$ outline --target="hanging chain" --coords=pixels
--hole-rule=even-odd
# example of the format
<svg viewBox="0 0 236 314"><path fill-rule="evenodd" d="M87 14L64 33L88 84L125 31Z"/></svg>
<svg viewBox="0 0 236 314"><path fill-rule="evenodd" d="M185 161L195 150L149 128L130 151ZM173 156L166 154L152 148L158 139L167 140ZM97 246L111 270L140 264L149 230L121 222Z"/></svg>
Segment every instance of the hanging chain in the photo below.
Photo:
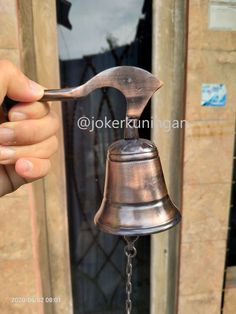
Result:
<svg viewBox="0 0 236 314"><path fill-rule="evenodd" d="M134 244L137 240L139 238L138 236L134 238L135 237L127 237L125 236L124 238L127 244L124 249L125 255L127 256L126 273L126 293L127 297L126 302L126 314L131 314L132 306L131 296L132 290L132 271L133 273L132 259L136 256L137 252L136 248L135 248Z"/></svg>

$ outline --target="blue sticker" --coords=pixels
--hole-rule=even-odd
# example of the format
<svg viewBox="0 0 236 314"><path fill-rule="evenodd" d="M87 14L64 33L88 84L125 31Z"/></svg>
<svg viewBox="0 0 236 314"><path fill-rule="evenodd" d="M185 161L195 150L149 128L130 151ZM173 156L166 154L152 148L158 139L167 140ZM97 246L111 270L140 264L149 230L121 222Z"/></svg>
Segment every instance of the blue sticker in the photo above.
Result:
<svg viewBox="0 0 236 314"><path fill-rule="evenodd" d="M217 106L215 107L225 106L226 104L227 95L227 91L225 85L223 84L202 84L201 95L202 93L201 105L204 106Z"/></svg>

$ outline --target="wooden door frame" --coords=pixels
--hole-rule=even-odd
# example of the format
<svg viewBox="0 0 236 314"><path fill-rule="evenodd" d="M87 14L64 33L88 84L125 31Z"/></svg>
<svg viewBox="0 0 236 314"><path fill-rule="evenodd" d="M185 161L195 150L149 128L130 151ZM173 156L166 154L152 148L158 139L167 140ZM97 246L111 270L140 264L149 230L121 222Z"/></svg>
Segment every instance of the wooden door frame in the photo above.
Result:
<svg viewBox="0 0 236 314"><path fill-rule="evenodd" d="M51 158L52 166L51 171L47 177L33 184L33 200L35 209L37 234L37 245L38 251L40 280L44 297L51 296L60 298L60 302L44 303L44 314L59 313L73 314L69 249L67 211L66 191L65 168L63 133L63 128L61 127L58 133L59 145L58 153ZM56 7L54 0L45 1L27 0L21 1L17 0L19 31L20 29L21 59L22 67L26 75L32 79L49 88L55 88L59 87L59 71L57 41ZM60 103L53 103L52 106L59 116L62 124L62 116Z"/></svg>
<svg viewBox="0 0 236 314"><path fill-rule="evenodd" d="M154 128L152 131L152 139L157 144L168 189L171 198L178 207L181 209L183 156L183 129L179 128L173 129L168 133L162 128L158 128L158 121L184 120L185 96L186 54L187 38L187 0L160 0L158 1L153 1L153 49L152 54L153 74L163 81L164 85L156 94L153 99L152 106L152 114L154 121ZM151 252L151 314L172 314L177 313L178 291L179 255L180 227L178 226L170 230L159 234L152 235Z"/></svg>

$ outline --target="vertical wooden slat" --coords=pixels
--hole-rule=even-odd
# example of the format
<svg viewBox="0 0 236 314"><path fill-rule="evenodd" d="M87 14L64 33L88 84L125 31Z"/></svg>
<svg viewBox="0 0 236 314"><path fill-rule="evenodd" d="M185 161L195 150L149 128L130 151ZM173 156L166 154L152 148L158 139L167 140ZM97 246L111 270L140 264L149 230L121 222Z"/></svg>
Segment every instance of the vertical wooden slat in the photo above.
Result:
<svg viewBox="0 0 236 314"><path fill-rule="evenodd" d="M73 313L72 300L69 251L67 216L66 189L64 163L64 146L63 141L62 118L60 103L53 103L52 106L59 116L61 120L61 128L58 133L59 145L59 151L51 158L52 166L50 173L45 179L34 183L34 201L36 209L37 227L38 232L37 236L39 255L38 253L41 275L41 279L44 297L51 296L60 298L60 302L44 303L44 310L45 314L55 313ZM56 13L55 0L45 1L26 0L24 1L18 1L19 13L19 25L21 29L22 56L24 71L30 78L37 81L44 86L48 88L55 88L59 87L59 73L57 43L57 36Z"/></svg>
<svg viewBox="0 0 236 314"><path fill-rule="evenodd" d="M152 138L156 143L159 150L165 177L170 196L179 207L181 203L181 180L182 158L182 133L183 129L179 128L173 129L168 132L162 128L157 128L160 121L170 121L183 119L184 106L185 68L186 34L186 1L176 0L153 1L153 73L164 82L164 85L154 98L152 105L154 124L154 129L152 133ZM177 308L177 292L179 248L179 228L177 227L169 231L152 236L152 265L151 278L152 282L151 301L151 313L156 314L160 313L165 314L172 314L176 312Z"/></svg>
<svg viewBox="0 0 236 314"><path fill-rule="evenodd" d="M36 225L39 235L35 240L37 241L39 254L38 255L42 289L43 296L51 296L52 294L50 273L49 252L47 229L46 209L44 187L44 180L39 180L33 184L33 199L35 210ZM36 62L36 56L34 40L34 26L33 5L31 0L18 1L18 12L20 32L21 52L22 67L25 74L33 80L39 81L38 76ZM52 304L43 302L44 310L47 314L53 313L53 309Z"/></svg>

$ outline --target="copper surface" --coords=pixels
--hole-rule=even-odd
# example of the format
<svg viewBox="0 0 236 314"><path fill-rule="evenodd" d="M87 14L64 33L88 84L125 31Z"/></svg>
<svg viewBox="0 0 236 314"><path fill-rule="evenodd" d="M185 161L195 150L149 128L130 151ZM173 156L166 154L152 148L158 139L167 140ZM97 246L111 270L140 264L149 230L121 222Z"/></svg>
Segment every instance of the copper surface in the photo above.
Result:
<svg viewBox="0 0 236 314"><path fill-rule="evenodd" d="M55 100L74 99L85 96L97 88L106 87L113 87L121 91L125 97L127 104L126 117L131 123L126 127L124 135L125 139L115 142L109 147L106 168L106 175L103 200L101 206L94 219L96 225L103 231L110 233L121 235L143 235L163 231L172 227L180 221L181 217L179 212L175 206L171 201L168 195L157 149L153 143L147 140L139 139L138 130L135 124L140 117L148 101L156 90L160 88L162 83L150 73L142 69L134 67L122 66L109 69L100 73L84 84L78 87L59 90L47 90L42 100Z"/></svg>
<svg viewBox="0 0 236 314"><path fill-rule="evenodd" d="M168 195L157 149L153 143L147 140L139 139L138 130L135 124L140 117L148 101L155 91L161 87L162 83L150 73L144 70L134 67L122 66L109 69L100 73L83 85L78 87L59 90L47 90L42 100L61 100L74 99L85 96L97 88L106 87L113 87L119 90L124 94L127 103L126 118L131 122L125 130L124 135L125 139L115 142L109 147L106 168L106 175L103 200L101 206L94 219L96 225L103 231L119 235L143 235L163 231L172 227L180 221L181 217L180 213L170 199Z"/></svg>
<svg viewBox="0 0 236 314"><path fill-rule="evenodd" d="M177 224L180 220L181 216L175 205L171 201L168 194L157 149L152 142L144 139L132 139L130 140L121 140L116 142L111 145L108 151L106 169L106 175L103 200L100 208L95 217L95 224L103 231L114 234L121 235L143 235L166 230Z"/></svg>
<svg viewBox="0 0 236 314"><path fill-rule="evenodd" d="M117 89L125 96L127 103L127 117L134 118L139 118L148 101L156 90L157 90L162 86L162 82L150 73L140 68L128 66L121 66L108 69L98 74L81 86L63 89L45 90L45 93L41 100L42 101L65 100L78 98L87 96L89 93L98 88L107 87L112 87Z"/></svg>

